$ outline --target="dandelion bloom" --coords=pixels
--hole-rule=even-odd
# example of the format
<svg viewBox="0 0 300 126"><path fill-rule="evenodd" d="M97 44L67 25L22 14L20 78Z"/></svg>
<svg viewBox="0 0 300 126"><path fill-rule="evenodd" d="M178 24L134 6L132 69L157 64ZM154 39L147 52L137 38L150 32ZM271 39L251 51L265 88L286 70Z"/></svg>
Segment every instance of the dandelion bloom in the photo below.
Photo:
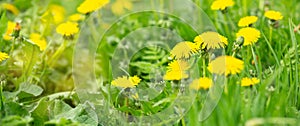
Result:
<svg viewBox="0 0 300 126"><path fill-rule="evenodd" d="M7 29L4 35L3 34L3 39L8 41L9 40L10 40L14 37L11 36L13 32L16 25L16 23L9 21L8 20Z"/></svg>
<svg viewBox="0 0 300 126"><path fill-rule="evenodd" d="M180 59L189 58L192 54L196 53L199 49L199 47L196 43L188 42L181 42L179 43L172 49L170 53L171 53L171 57L174 57L176 59Z"/></svg>
<svg viewBox="0 0 300 126"><path fill-rule="evenodd" d="M190 88L193 89L197 90L202 89L207 90L205 89L209 89L212 85L213 84L212 79L211 79L207 77L202 77L200 78L195 80L190 84Z"/></svg>
<svg viewBox="0 0 300 126"><path fill-rule="evenodd" d="M165 80L182 80L180 79L188 78L188 73L187 75L185 71L189 69L188 63L184 61L180 60L175 60L168 64L167 70L168 69L164 77Z"/></svg>
<svg viewBox="0 0 300 126"><path fill-rule="evenodd" d="M33 32L30 36L30 40L36 44L40 49L42 51L44 51L45 50L47 46L47 42L46 42L45 38L43 38L40 34L34 33Z"/></svg>
<svg viewBox="0 0 300 126"><path fill-rule="evenodd" d="M72 14L71 17L70 15L68 19L71 21L75 21L74 22L82 20L84 20L85 16L84 18L84 15L80 14Z"/></svg>
<svg viewBox="0 0 300 126"><path fill-rule="evenodd" d="M244 62L242 60L235 58L231 56L219 56L221 57L217 57L216 59L209 63L208 68L208 70L212 73L221 75L225 75L226 76L230 74L235 74L239 73L243 70L244 66Z"/></svg>
<svg viewBox="0 0 300 126"><path fill-rule="evenodd" d="M259 83L261 81L257 78L251 78L245 77L247 78L243 78L241 81L241 86L251 86Z"/></svg>
<svg viewBox="0 0 300 126"><path fill-rule="evenodd" d="M129 78L125 76L121 77L119 77L111 82L112 85L117 87L128 88L132 88L139 84L141 80L138 76L129 77Z"/></svg>
<svg viewBox="0 0 300 126"><path fill-rule="evenodd" d="M125 9L130 10L132 9L132 4L130 0L118 0L114 3L113 3L111 8L113 13L116 15L122 15L124 13Z"/></svg>
<svg viewBox="0 0 300 126"><path fill-rule="evenodd" d="M1 7L11 12L12 14L17 15L19 14L19 10L13 5L8 3L3 3L2 2Z"/></svg>
<svg viewBox="0 0 300 126"><path fill-rule="evenodd" d="M47 22L49 21L49 16L50 16L52 20L53 18L54 23L57 24L58 24L64 21L65 15L65 9L64 7L59 5L53 5L55 4L51 5L50 5L46 12L42 15L42 21Z"/></svg>
<svg viewBox="0 0 300 126"><path fill-rule="evenodd" d="M238 23L238 26L241 27L247 27L255 23L258 19L258 17L256 16L248 16L241 18Z"/></svg>
<svg viewBox="0 0 300 126"><path fill-rule="evenodd" d="M236 35L238 40L239 37L242 37L244 41L243 44L244 46L251 45L257 42L258 40L261 36L261 35L260 31L254 28L248 27L240 29Z"/></svg>
<svg viewBox="0 0 300 126"><path fill-rule="evenodd" d="M228 44L228 39L225 37L216 32L209 32L211 31L203 33L200 35L195 37L194 42L198 44L203 50L204 48L211 49L217 49L222 48L226 45Z"/></svg>
<svg viewBox="0 0 300 126"><path fill-rule="evenodd" d="M231 0L216 0L212 3L211 8L213 10L224 10L228 7L230 7L234 5L234 2Z"/></svg>
<svg viewBox="0 0 300 126"><path fill-rule="evenodd" d="M85 0L77 9L78 12L85 14L92 12L99 9L100 8L104 6L108 3L109 3L109 0Z"/></svg>
<svg viewBox="0 0 300 126"><path fill-rule="evenodd" d="M71 22L65 22L67 23L63 23L59 25L56 29L57 33L58 33L66 37L69 37L77 33L78 33L79 30L78 25L77 23Z"/></svg>
<svg viewBox="0 0 300 126"><path fill-rule="evenodd" d="M281 20L283 18L282 14L280 12L272 10L268 10L270 11L266 11L264 14L264 16L272 20L276 20L274 21Z"/></svg>
<svg viewBox="0 0 300 126"><path fill-rule="evenodd" d="M8 54L1 52L0 53L0 62L1 62L9 58Z"/></svg>

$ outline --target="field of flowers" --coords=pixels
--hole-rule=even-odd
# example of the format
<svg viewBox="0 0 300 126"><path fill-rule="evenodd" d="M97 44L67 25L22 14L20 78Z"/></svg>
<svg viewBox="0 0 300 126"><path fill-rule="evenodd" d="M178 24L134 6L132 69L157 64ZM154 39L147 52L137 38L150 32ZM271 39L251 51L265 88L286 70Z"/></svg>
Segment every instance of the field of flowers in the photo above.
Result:
<svg viewBox="0 0 300 126"><path fill-rule="evenodd" d="M144 125L209 126L248 126L283 125L293 126L300 125L300 60L300 46L298 42L300 38L300 0L294 0L29 0L0 0L0 126L40 126L44 125L53 126L70 126Z"/></svg>

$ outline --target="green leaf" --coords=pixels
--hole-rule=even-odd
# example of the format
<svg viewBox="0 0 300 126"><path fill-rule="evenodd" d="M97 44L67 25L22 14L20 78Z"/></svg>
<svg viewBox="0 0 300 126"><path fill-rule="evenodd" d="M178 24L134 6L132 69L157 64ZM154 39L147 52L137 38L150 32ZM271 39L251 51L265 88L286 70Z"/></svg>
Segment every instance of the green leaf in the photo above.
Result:
<svg viewBox="0 0 300 126"><path fill-rule="evenodd" d="M17 115L22 117L29 116L30 114L28 110L27 110L22 106L18 103L14 102L7 102L5 105L5 110L7 115Z"/></svg>
<svg viewBox="0 0 300 126"><path fill-rule="evenodd" d="M37 126L45 125L44 124L45 122L49 120L49 111L48 107L51 103L52 102L47 100L49 99L46 97L45 97L41 99L34 108L30 111L32 115L32 116L34 119L34 124L32 125Z"/></svg>
<svg viewBox="0 0 300 126"><path fill-rule="evenodd" d="M54 100L50 106L49 105L49 109L50 117L48 118L52 119L51 121L47 122L48 124L52 123L56 123L61 122L58 120L65 119L70 120L73 122L79 122L82 124L92 125L96 125L98 124L98 120L97 115L94 111L91 106L86 103L87 104L79 104L77 107L73 108L64 102L59 100Z"/></svg>
<svg viewBox="0 0 300 126"><path fill-rule="evenodd" d="M25 41L23 42L24 46L22 47L23 53L24 58L23 56L24 67L23 72L22 78L21 76L19 80L22 81L20 80L25 80L32 74L33 68L36 64L37 61L39 57L39 48L34 44L29 41Z"/></svg>
<svg viewBox="0 0 300 126"><path fill-rule="evenodd" d="M43 90L42 88L36 85L31 84L27 83L23 83L20 85L20 89L19 90L26 93L30 94L34 96L38 96L42 94Z"/></svg>
<svg viewBox="0 0 300 126"><path fill-rule="evenodd" d="M2 36L5 32L7 27L7 24L8 20L6 16L6 12L3 12L0 19L0 34L2 39Z"/></svg>
<svg viewBox="0 0 300 126"><path fill-rule="evenodd" d="M33 119L31 117L27 117L23 118L19 116L17 116L13 115L15 116L8 116L2 119L1 118L0 124L3 126L22 126L29 125L29 124Z"/></svg>

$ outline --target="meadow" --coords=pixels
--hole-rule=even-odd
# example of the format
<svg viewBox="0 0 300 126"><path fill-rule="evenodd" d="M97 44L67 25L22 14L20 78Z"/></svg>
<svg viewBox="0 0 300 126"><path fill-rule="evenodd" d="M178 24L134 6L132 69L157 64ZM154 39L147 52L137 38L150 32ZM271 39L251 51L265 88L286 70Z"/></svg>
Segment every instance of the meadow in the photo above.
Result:
<svg viewBox="0 0 300 126"><path fill-rule="evenodd" d="M7 126L65 126L148 125L201 126L295 126L300 125L300 77L299 73L300 49L298 42L300 38L300 0L142 0L0 0L0 126Z"/></svg>

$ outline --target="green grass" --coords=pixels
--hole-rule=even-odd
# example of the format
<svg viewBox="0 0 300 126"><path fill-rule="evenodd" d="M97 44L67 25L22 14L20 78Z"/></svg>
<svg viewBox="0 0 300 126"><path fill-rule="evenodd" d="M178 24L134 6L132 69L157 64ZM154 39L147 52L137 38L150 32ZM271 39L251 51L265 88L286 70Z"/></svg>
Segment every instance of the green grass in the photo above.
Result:
<svg viewBox="0 0 300 126"><path fill-rule="evenodd" d="M53 21L54 16L46 16L47 21L43 23L41 19L49 6L53 4L60 5L65 8L64 21L68 19L69 15L76 13L76 9L82 1L70 0L64 1L52 0L25 2L25 0L5 0L0 3L9 2L15 5L20 11L20 15L14 15L0 7L0 35L4 34L8 20L13 21L22 20L20 37L10 41L4 40L1 36L0 43L0 51L8 53L10 58L0 63L0 125L121 125L132 124L145 126L145 122L156 122L152 125L202 126L211 125L231 126L282 125L300 125L300 100L299 59L300 47L298 43L300 39L300 29L294 33L294 29L300 22L300 0L286 0L235 0L235 5L227 9L226 13L211 10L210 6L214 0L192 0L194 4L200 7L203 11L199 17L208 16L209 20L198 23L200 27L211 23L215 28L202 29L203 31L215 29L220 34L227 37L229 43L223 52L227 55L232 55L244 61L244 69L240 74L227 76L224 83L216 80L216 87L210 90L189 91L182 93L182 87L187 86L189 80L184 80L185 85L180 85L180 81L167 81L162 84L162 77L170 60L169 51L178 41L193 41L198 31L176 16L149 11L136 13L129 15L115 15L111 11L111 5L105 7L98 13L85 15L86 19L78 22L82 32L75 35L73 40L66 40L54 30L58 26ZM258 16L258 22L252 25L261 32L261 37L255 45L241 47L238 51L233 52L236 34L240 28L236 25L241 17L252 15ZM193 69L190 73L198 77L206 76L215 77L206 68L209 62L209 53L201 51L200 55L192 56ZM137 75L142 78L142 82L135 89L121 89L110 85L111 81L122 75ZM284 17L279 23L277 28L271 26L263 15L265 9L270 9L280 11ZM40 51L38 47L28 39L32 32L39 33L46 38L48 45L46 51ZM200 122L201 110L206 109L205 104L207 97L215 98L217 104L207 119ZM177 3L167 2L163 0L150 1L149 7L158 9L168 6L171 11L175 11ZM240 82L243 77L256 77L260 79L260 84L248 87L241 87ZM124 60L129 61L127 69L117 69ZM142 0L133 0L134 7L139 9ZM220 98L209 95L210 91L221 94ZM136 93L144 100L139 100L132 98ZM146 48L142 48L142 43L151 42ZM169 114L159 114L164 111ZM270 3L266 7L265 2ZM99 33L105 33L104 37Z"/></svg>

